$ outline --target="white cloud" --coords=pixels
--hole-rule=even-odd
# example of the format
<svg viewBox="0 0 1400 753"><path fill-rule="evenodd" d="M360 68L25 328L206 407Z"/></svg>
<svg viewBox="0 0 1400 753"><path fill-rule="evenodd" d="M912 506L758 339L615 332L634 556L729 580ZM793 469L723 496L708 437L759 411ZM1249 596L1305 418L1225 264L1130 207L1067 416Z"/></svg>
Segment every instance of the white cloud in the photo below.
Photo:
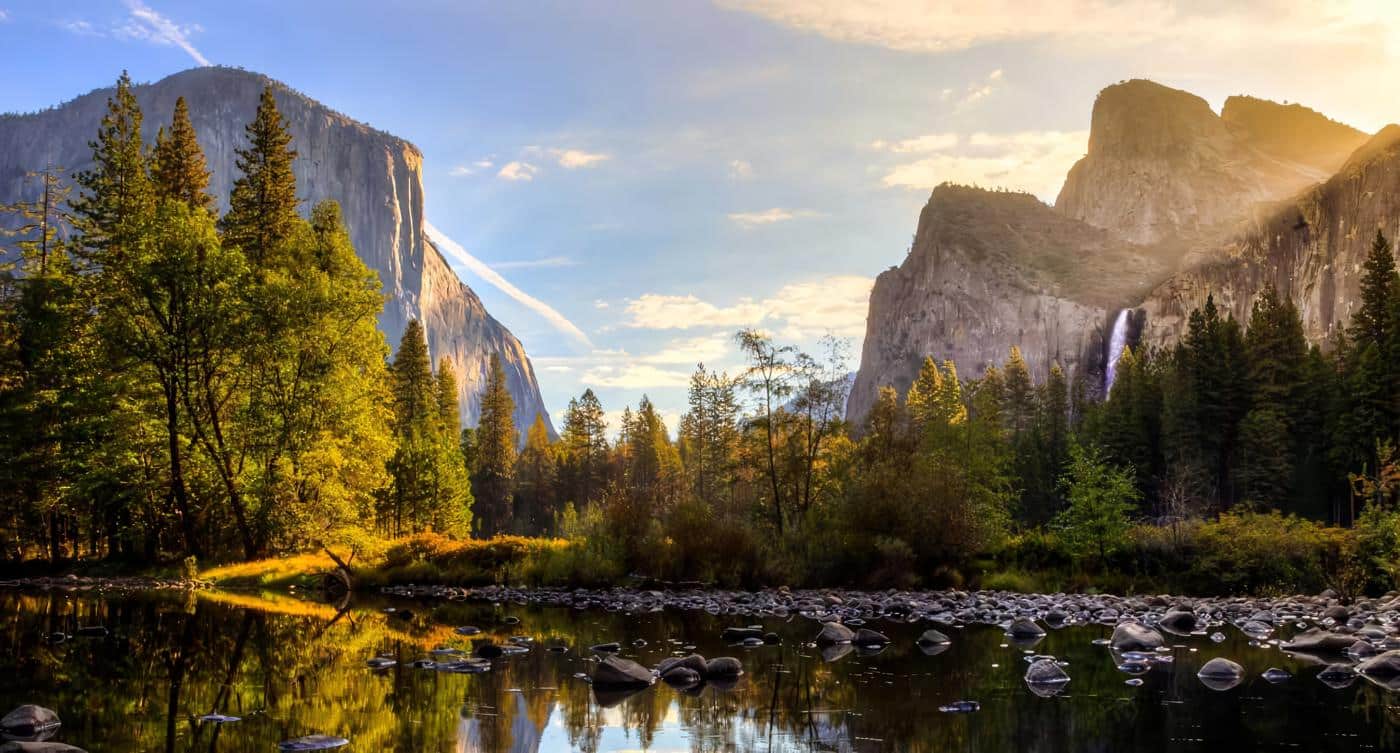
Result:
<svg viewBox="0 0 1400 753"><path fill-rule="evenodd" d="M88 21L80 19L62 22L58 25L64 30L79 36L88 36L99 37L104 35L101 31L97 29Z"/></svg>
<svg viewBox="0 0 1400 753"><path fill-rule="evenodd" d="M493 262L489 265L496 269L514 269L547 268L569 267L578 265L576 261L566 256L551 256L536 259L516 260Z"/></svg>
<svg viewBox="0 0 1400 753"><path fill-rule="evenodd" d="M423 229L435 246L449 258L458 262L470 271L542 317L557 329L587 348L592 349L592 342L579 328L554 308L519 289L490 267L473 256L462 247L425 220Z"/></svg>
<svg viewBox="0 0 1400 753"><path fill-rule="evenodd" d="M798 339L830 333L842 337L858 337L864 333L870 291L874 279L860 276L831 276L825 278L785 285L772 296L761 300L742 298L729 306L720 306L691 295L667 295L648 293L627 302L628 327L651 329L732 328L754 327L769 323L780 336L789 339Z"/></svg>
<svg viewBox="0 0 1400 753"><path fill-rule="evenodd" d="M476 174L494 167L494 162L489 159L482 159L471 163L454 166L449 173L452 177L464 177Z"/></svg>
<svg viewBox="0 0 1400 753"><path fill-rule="evenodd" d="M970 85L965 94L958 102L955 109L962 110L990 96L1003 85L1003 72L1000 68L989 73L985 80Z"/></svg>
<svg viewBox="0 0 1400 753"><path fill-rule="evenodd" d="M1000 134L977 132L965 138L952 134L939 133L893 142L886 151L921 155L916 160L896 165L888 169L882 180L885 186L927 190L943 182L1026 190L1048 201L1053 201L1069 169L1085 152L1088 136L1086 131L1026 131ZM901 150L897 145L910 145Z"/></svg>
<svg viewBox="0 0 1400 753"><path fill-rule="evenodd" d="M959 134L955 132L933 133L898 141L890 142L883 140L877 140L871 143L871 148L881 151L900 153L939 151L956 147L960 140Z"/></svg>
<svg viewBox="0 0 1400 753"><path fill-rule="evenodd" d="M503 166L497 174L497 177L511 181L531 181L538 172L538 167L532 164L520 161L511 161Z"/></svg>
<svg viewBox="0 0 1400 753"><path fill-rule="evenodd" d="M580 379L585 384L597 387L608 387L633 390L668 387L684 387L689 383L690 372L686 370L660 368L656 366L634 362L620 365L599 365L587 370Z"/></svg>
<svg viewBox="0 0 1400 753"><path fill-rule="evenodd" d="M727 215L730 220L741 227L747 229L760 226L789 221L800 218L817 216L817 213L810 210L798 209L771 208L763 211L731 213Z"/></svg>
<svg viewBox="0 0 1400 753"><path fill-rule="evenodd" d="M592 152L574 148L544 147L532 145L524 148L522 152L525 157L536 159L548 159L554 162L560 167L567 169L589 168L611 159L611 154Z"/></svg>
<svg viewBox="0 0 1400 753"><path fill-rule="evenodd" d="M696 364L703 362L710 366L728 361L737 363L737 353L728 333L689 338L673 339L654 351L634 354L624 350L608 349L595 349L583 356L542 356L532 359L536 367L549 372L582 371L579 382L594 387L608 387L633 390L687 386Z"/></svg>
<svg viewBox="0 0 1400 753"><path fill-rule="evenodd" d="M753 167L747 160L736 159L728 162L728 177L732 180L747 180L753 177Z"/></svg>
<svg viewBox="0 0 1400 753"><path fill-rule="evenodd" d="M8 10L0 9L0 23L6 22L10 19Z"/></svg>
<svg viewBox="0 0 1400 753"><path fill-rule="evenodd" d="M783 25L843 42L875 45L908 52L933 53L961 50L991 43L1053 41L1088 47L1182 44L1205 50L1237 49L1251 45L1325 44L1348 40L1372 45L1381 34L1375 26L1397 27L1393 4L1383 0L1273 0L1269 2L1193 3L1176 0L1064 0L1048 3L1019 0L986 0L973 4L951 0L719 0L720 4L753 13Z"/></svg>
<svg viewBox="0 0 1400 753"><path fill-rule="evenodd" d="M138 0L125 0L130 14L129 20L114 31L115 36L146 41L156 44L177 46L183 50L201 66L207 66L211 63L192 43L189 38L193 34L203 30L197 25L180 25L159 13Z"/></svg>

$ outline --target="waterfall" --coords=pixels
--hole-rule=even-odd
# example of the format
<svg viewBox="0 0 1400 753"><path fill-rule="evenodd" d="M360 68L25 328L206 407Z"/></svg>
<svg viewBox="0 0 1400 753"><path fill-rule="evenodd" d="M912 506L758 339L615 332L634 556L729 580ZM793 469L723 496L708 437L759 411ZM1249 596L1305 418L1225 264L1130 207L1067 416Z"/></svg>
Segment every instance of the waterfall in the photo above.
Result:
<svg viewBox="0 0 1400 753"><path fill-rule="evenodd" d="M1128 330L1130 319L1130 309L1123 309L1118 312L1110 337L1104 384L1104 396L1107 397L1115 380L1117 364L1127 344Z"/></svg>

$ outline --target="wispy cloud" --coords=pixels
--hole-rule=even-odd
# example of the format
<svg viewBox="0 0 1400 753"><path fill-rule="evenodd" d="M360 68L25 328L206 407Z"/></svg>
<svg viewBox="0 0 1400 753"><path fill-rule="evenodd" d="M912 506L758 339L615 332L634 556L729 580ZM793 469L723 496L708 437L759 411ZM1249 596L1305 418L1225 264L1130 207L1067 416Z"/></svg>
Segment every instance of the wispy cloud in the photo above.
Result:
<svg viewBox="0 0 1400 753"><path fill-rule="evenodd" d="M202 30L198 25L180 25L146 5L138 0L125 0L130 14L128 21L116 30L117 35L147 41L161 45L173 45L182 49L201 66L207 66L211 63L190 41L189 36Z"/></svg>
<svg viewBox="0 0 1400 753"><path fill-rule="evenodd" d="M7 22L10 18L8 10L4 9L0 9L0 23Z"/></svg>
<svg viewBox="0 0 1400 753"><path fill-rule="evenodd" d="M531 360L538 369L556 373L581 373L580 381L591 386L637 390L651 388L683 387L687 385L696 365L703 362L710 368L721 368L740 361L731 333L725 332L695 337L674 339L661 344L655 351L634 353L618 349L595 349L585 355L536 357Z"/></svg>
<svg viewBox="0 0 1400 753"><path fill-rule="evenodd" d="M783 337L797 339L827 333L853 338L863 334L873 279L861 276L837 275L783 286L773 295L764 299L742 298L729 305L719 305L692 295L669 295L649 293L627 301L628 327L650 329L734 328L770 325Z"/></svg>
<svg viewBox="0 0 1400 753"><path fill-rule="evenodd" d="M811 210L775 208L760 211L731 213L727 215L729 220L746 229L804 218L817 216L819 214Z"/></svg>
<svg viewBox="0 0 1400 753"><path fill-rule="evenodd" d="M752 164L745 160L738 159L728 162L728 175L731 180L747 180L753 177L754 172Z"/></svg>
<svg viewBox="0 0 1400 753"><path fill-rule="evenodd" d="M885 186L927 190L944 182L1026 190L1048 201L1053 201L1068 170L1085 152L1088 136L1086 131L1024 131L998 134L978 132L965 136L954 133L938 133L894 141L877 141L871 146L889 153L918 155L917 159L887 167L882 180Z"/></svg>
<svg viewBox="0 0 1400 753"><path fill-rule="evenodd" d="M464 177L473 175L490 169L494 166L494 162L490 159L482 159L466 164L460 164L453 167L448 173L453 177Z"/></svg>
<svg viewBox="0 0 1400 753"><path fill-rule="evenodd" d="M577 266L577 262L571 258L564 256L551 256L535 259L499 261L490 263L491 267L499 270L505 269L553 268Z"/></svg>
<svg viewBox="0 0 1400 753"><path fill-rule="evenodd" d="M424 222L424 229L431 241L451 259L456 261L473 273L542 317L558 330L567 335L586 348L592 349L592 344L587 335L562 314L544 302L522 291L486 264L476 258L430 223Z"/></svg>
<svg viewBox="0 0 1400 753"><path fill-rule="evenodd" d="M612 155L599 152L592 152L575 148L545 147L532 145L524 148L522 152L526 158L551 161L560 167L567 169L589 168L611 159Z"/></svg>
<svg viewBox="0 0 1400 753"><path fill-rule="evenodd" d="M511 161L503 166L497 174L499 178L510 181L532 181L538 172L539 168L533 164L521 161Z"/></svg>

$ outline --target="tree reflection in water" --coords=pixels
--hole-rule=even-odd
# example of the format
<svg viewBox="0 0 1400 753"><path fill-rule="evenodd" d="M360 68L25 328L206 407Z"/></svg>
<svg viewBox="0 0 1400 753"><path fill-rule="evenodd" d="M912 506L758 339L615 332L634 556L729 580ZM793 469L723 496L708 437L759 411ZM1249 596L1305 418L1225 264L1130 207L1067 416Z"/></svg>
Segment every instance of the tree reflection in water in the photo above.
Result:
<svg viewBox="0 0 1400 753"><path fill-rule="evenodd" d="M0 593L6 619L0 649L0 706L37 702L58 710L65 722L59 739L97 751L270 751L281 740L317 732L347 737L353 750L372 751L797 751L1068 751L1247 750L1287 746L1310 750L1390 749L1397 744L1396 697L1364 680L1337 691L1316 680L1317 668L1268 646L1253 647L1236 630L1219 646L1204 638L1179 639L1174 662L1148 671L1141 687L1128 687L1109 650L1090 642L1110 632L1099 625L1056 630L1032 648L1010 645L996 627L951 628L952 646L928 656L913 644L925 625L881 624L895 643L880 654L824 652L807 645L817 628L805 620L764 624L784 637L781 646L746 649L721 645L722 628L746 622L696 613L619 614L484 604L403 605L415 614L407 620L371 599L339 607L281 596L216 593L104 597L58 591L41 594ZM620 641L626 655L648 666L692 643L701 654L739 656L747 671L733 687L678 691L661 684L627 696L601 696L574 675L591 671L590 645ZM503 644L514 635L533 639L529 653L496 659L490 673L468 675L417 669L411 664L442 645L471 649L472 640ZM1062 696L1039 699L1021 682L1027 652L1051 654L1069 662L1070 683ZM1241 662L1249 673L1244 684L1228 692L1211 692L1194 676L1201 663L1218 654ZM980 701L980 712L939 714L938 706L962 699ZM1258 675L1276 665L1296 676L1273 686ZM243 718L230 724L200 723L198 717L215 711ZM380 653L398 660L394 667L372 671L364 662ZM106 638L68 637L90 624L110 628ZM457 625L477 625L484 632L469 639L453 632ZM568 645L565 654L545 650L552 645Z"/></svg>

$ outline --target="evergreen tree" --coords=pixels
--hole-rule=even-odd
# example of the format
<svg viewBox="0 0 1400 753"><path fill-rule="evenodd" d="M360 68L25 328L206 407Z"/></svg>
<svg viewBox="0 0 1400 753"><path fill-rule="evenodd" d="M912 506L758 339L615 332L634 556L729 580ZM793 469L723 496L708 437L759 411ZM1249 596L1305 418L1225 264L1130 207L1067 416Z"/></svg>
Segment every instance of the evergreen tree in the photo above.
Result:
<svg viewBox="0 0 1400 753"><path fill-rule="evenodd" d="M517 531L526 535L541 535L553 532L555 516L557 512L554 496L556 465L555 449L550 441L548 429L542 414L537 414L528 430L525 444L516 462L515 479L515 526Z"/></svg>
<svg viewBox="0 0 1400 753"><path fill-rule="evenodd" d="M184 202L192 208L214 211L214 198L207 192L210 174L202 150L197 141L195 130L191 124L185 98L178 97L169 132L162 128L158 133L155 147L151 156L151 176L157 197Z"/></svg>
<svg viewBox="0 0 1400 753"><path fill-rule="evenodd" d="M488 537L508 530L511 523L513 486L518 436L513 422L514 402L506 385L506 377L498 356L493 353L490 361L486 386L482 396L480 416L476 433L478 450L477 463L472 479L473 494L476 500L478 515L477 536Z"/></svg>
<svg viewBox="0 0 1400 753"><path fill-rule="evenodd" d="M93 156L93 168L77 174L76 179L82 191L73 208L82 240L79 251L99 265L109 262L143 238L155 210L155 196L148 172L145 151L141 136L142 113L132 92L129 76L124 71L117 82L115 94L108 99L96 140L89 143Z"/></svg>
<svg viewBox="0 0 1400 753"><path fill-rule="evenodd" d="M249 145L237 150L237 167L241 175L234 183L229 209L221 224L226 243L241 248L256 268L264 264L294 232L298 222L296 186L292 165L297 153L291 146L291 137L269 85L263 90L254 120L245 127Z"/></svg>
<svg viewBox="0 0 1400 753"><path fill-rule="evenodd" d="M436 385L431 369L424 332L418 320L409 320L390 368L392 401L394 412L394 430L397 446L389 465L391 483L381 515L382 525L396 536L420 529L432 504L435 451L435 425L437 416Z"/></svg>
<svg viewBox="0 0 1400 753"><path fill-rule="evenodd" d="M1359 351L1364 351L1370 344L1385 349L1390 341L1389 322L1396 281L1396 269L1392 246L1382 231L1378 229L1363 267L1362 277L1360 281L1360 306L1352 316L1349 329L1352 342Z"/></svg>
<svg viewBox="0 0 1400 753"><path fill-rule="evenodd" d="M461 421L457 383L451 360L443 356L439 361L435 385L435 394L437 417L441 427L451 436L455 438L458 434Z"/></svg>
<svg viewBox="0 0 1400 753"><path fill-rule="evenodd" d="M561 500L584 508L600 498L605 484L608 459L607 425L603 407L590 387L577 399L571 399L565 414L561 444Z"/></svg>

